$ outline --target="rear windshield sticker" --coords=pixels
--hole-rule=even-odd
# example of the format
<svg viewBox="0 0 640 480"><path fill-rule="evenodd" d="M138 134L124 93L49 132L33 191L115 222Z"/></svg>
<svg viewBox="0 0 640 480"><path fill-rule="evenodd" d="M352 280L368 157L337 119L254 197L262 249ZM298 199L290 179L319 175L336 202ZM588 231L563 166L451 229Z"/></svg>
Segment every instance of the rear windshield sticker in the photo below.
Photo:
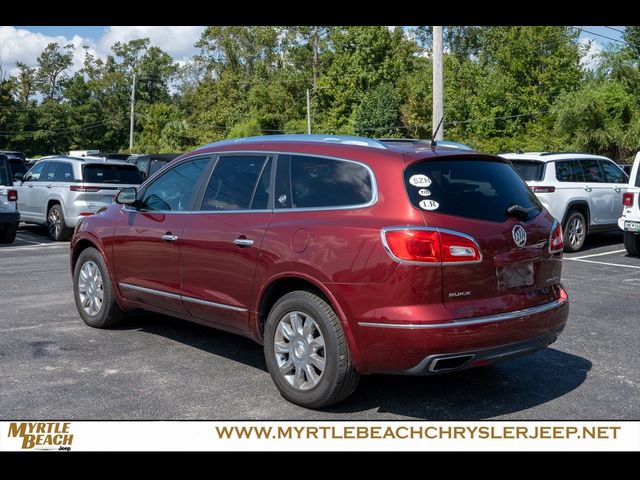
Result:
<svg viewBox="0 0 640 480"><path fill-rule="evenodd" d="M426 200L421 200L419 203L420 207L425 210L435 210L439 208L439 203L436 201L432 200L428 200L424 199Z"/></svg>
<svg viewBox="0 0 640 480"><path fill-rule="evenodd" d="M421 174L415 174L417 175L412 175L409 179L409 183L414 186L421 187L426 187L430 186L432 182L430 178L428 176Z"/></svg>
<svg viewBox="0 0 640 480"><path fill-rule="evenodd" d="M418 193L420 196L427 197L431 195L431 191L425 188L423 188L419 190Z"/></svg>

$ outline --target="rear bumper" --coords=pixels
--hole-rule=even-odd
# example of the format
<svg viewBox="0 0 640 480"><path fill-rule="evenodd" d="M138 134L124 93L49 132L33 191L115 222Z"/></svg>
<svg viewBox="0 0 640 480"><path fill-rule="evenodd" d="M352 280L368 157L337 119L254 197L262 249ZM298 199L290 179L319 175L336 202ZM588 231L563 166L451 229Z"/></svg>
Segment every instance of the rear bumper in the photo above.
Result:
<svg viewBox="0 0 640 480"><path fill-rule="evenodd" d="M15 211L10 211L12 212L0 212L0 224L13 223L17 222L20 220L20 216L19 212Z"/></svg>
<svg viewBox="0 0 640 480"><path fill-rule="evenodd" d="M553 342L564 328L568 318L569 308L568 298L561 298L551 302L525 309L491 316L461 319L444 323L420 322L398 324L388 323L360 322L352 326L353 339L360 354L356 366L361 373L396 373L421 375L473 367L522 354L530 353L544 347ZM433 363L436 359L466 355L470 357L439 364L453 366L456 368L434 368Z"/></svg>

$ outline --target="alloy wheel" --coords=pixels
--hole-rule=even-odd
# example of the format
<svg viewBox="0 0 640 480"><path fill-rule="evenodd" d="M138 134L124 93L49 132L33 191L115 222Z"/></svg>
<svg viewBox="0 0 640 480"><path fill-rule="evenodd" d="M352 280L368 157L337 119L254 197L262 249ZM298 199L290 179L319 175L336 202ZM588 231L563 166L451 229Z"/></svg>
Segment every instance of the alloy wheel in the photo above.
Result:
<svg viewBox="0 0 640 480"><path fill-rule="evenodd" d="M94 316L98 314L101 310L104 298L104 288L102 276L96 263L92 261L87 261L81 266L78 282L78 291L81 305L84 311L89 315Z"/></svg>

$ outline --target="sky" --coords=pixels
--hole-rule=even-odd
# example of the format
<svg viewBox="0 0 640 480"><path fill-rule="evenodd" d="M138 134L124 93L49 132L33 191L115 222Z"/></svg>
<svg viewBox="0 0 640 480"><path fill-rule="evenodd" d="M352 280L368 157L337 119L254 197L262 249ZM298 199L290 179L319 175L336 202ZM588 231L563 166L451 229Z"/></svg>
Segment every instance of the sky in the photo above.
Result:
<svg viewBox="0 0 640 480"><path fill-rule="evenodd" d="M30 66L36 66L36 59L49 42L57 42L62 45L73 44L75 48L74 62L71 71L78 71L82 66L84 55L83 46L88 46L90 53L99 58L105 58L110 52L110 48L116 41L125 42L136 38L149 37L152 45L156 45L171 54L176 61L183 62L198 51L193 45L199 38L205 27L201 26L0 26L0 66L5 76L17 73L16 62L20 61ZM624 27L620 26L605 27L601 26L575 26L582 29L580 36L580 42L590 42L589 52L583 61L586 67L593 66L598 53L609 45L619 45Z"/></svg>

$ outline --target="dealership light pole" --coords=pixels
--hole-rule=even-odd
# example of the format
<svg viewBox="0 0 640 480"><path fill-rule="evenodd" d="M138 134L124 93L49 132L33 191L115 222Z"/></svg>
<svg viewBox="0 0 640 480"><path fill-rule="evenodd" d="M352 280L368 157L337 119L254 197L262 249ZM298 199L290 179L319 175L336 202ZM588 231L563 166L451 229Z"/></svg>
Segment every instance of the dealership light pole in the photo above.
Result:
<svg viewBox="0 0 640 480"><path fill-rule="evenodd" d="M306 95L307 115L307 133L311 135L311 122L310 101L310 91L308 88L306 91Z"/></svg>
<svg viewBox="0 0 640 480"><path fill-rule="evenodd" d="M441 128L438 129L443 118L444 113L443 110L443 26L433 26L433 87L433 102L432 125L432 132L435 140L443 140L444 136L444 122L442 122Z"/></svg>
<svg viewBox="0 0 640 480"><path fill-rule="evenodd" d="M129 147L130 153L133 153L134 131L134 110L135 98L136 78L136 74L134 70L133 74L132 87L131 99L130 118L130 145Z"/></svg>

